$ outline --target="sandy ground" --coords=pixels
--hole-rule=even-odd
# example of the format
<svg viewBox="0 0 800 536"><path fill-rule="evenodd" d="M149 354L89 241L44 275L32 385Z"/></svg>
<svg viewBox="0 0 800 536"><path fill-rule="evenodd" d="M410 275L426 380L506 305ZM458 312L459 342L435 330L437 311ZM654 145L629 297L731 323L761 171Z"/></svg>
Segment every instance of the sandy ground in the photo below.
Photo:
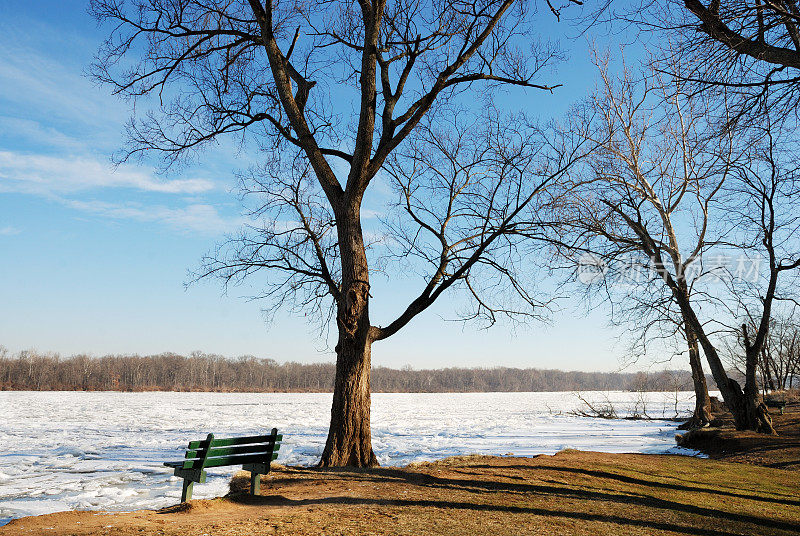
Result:
<svg viewBox="0 0 800 536"><path fill-rule="evenodd" d="M676 456L617 454L565 451L554 456L528 458L469 456L400 468L381 468L366 470L328 470L280 468L264 479L263 498L239 493L246 473L233 480L231 497L196 501L162 510L112 514L97 512L66 512L15 520L0 529L0 535L32 534L185 535L334 535L511 534L649 535L656 534L707 535L740 534L745 535L800 534L800 496L796 472L745 464Z"/></svg>

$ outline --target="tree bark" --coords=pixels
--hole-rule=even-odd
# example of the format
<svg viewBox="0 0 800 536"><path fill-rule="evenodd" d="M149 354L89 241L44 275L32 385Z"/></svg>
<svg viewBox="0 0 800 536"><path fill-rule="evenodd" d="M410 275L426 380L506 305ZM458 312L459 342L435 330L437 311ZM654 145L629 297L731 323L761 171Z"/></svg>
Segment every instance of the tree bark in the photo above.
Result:
<svg viewBox="0 0 800 536"><path fill-rule="evenodd" d="M685 321L685 331L689 352L689 358L695 395L695 408L692 417L685 423L680 426L681 429L692 429L704 427L711 422L711 402L708 393L707 384L701 361L698 340L696 336Z"/></svg>
<svg viewBox="0 0 800 536"><path fill-rule="evenodd" d="M761 433L770 434L776 434L767 407L758 397L758 386L756 378L760 349L750 343L747 330L747 326L743 324L742 328L744 339L746 355L745 386L743 393L743 405L740 417L742 422L741 429L737 418L737 429L755 430Z"/></svg>
<svg viewBox="0 0 800 536"><path fill-rule="evenodd" d="M337 299L337 324L339 335L336 351L337 355L336 374L329 432L320 463L320 467L344 466L367 467L377 466L378 462L371 445L371 405L370 386L371 364L371 347L369 309L369 274L360 221L359 201L351 201L337 216L337 228L341 254L342 284Z"/></svg>
<svg viewBox="0 0 800 536"><path fill-rule="evenodd" d="M349 466L362 467L370 467L378 465L371 443L370 413L371 409L370 384L371 358L371 342L342 336L337 347L336 377L328 437L319 466L324 467Z"/></svg>
<svg viewBox="0 0 800 536"><path fill-rule="evenodd" d="M755 430L757 428L750 428L746 410L744 396L740 385L734 380L729 378L717 350L705 332L702 324L695 313L688 295L671 277L667 275L666 280L681 311L687 329L691 331L702 348L711 371L712 375L726 405L734 417L736 428L740 430L751 429Z"/></svg>

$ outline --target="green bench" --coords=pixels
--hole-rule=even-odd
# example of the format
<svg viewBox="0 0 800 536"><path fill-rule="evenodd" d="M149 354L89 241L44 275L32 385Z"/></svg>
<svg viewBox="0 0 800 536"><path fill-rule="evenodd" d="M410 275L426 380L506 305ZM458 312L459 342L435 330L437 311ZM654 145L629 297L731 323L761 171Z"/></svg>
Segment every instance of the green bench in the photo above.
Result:
<svg viewBox="0 0 800 536"><path fill-rule="evenodd" d="M763 400L768 408L780 408L780 414L783 414L786 404L786 400L772 399L767 399Z"/></svg>
<svg viewBox="0 0 800 536"><path fill-rule="evenodd" d="M184 479L181 502L191 500L194 482L204 483L206 479L206 468L238 465L242 465L243 469L251 472L250 494L260 495L260 475L269 473L271 461L277 459L282 435L278 435L278 430L274 427L268 435L214 439L214 434L209 434L205 440L192 441L188 444L184 461L164 462L165 466L174 468L174 475Z"/></svg>

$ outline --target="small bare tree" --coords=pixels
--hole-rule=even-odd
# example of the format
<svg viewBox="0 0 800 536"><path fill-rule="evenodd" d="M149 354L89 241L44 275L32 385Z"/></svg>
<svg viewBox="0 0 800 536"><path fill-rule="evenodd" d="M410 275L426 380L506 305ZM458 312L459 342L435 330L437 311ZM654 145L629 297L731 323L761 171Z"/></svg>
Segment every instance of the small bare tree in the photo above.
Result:
<svg viewBox="0 0 800 536"><path fill-rule="evenodd" d="M800 265L800 241L797 236L800 223L800 182L796 160L796 146L792 129L773 128L768 116L763 124L749 129L755 135L747 144L747 151L735 168L735 180L728 185L725 199L726 219L732 228L730 245L754 259L766 261L766 268L758 278L732 278L732 289L741 313L740 338L744 349L745 375L744 395L742 399L743 409L760 431L774 432L766 407L758 402L757 370L768 342L773 308L776 303L786 300L795 301L795 291Z"/></svg>
<svg viewBox="0 0 800 536"><path fill-rule="evenodd" d="M789 312L777 315L773 312L772 324L769 330L769 339L762 354L761 366L763 371L762 375L767 379L767 383L772 390L792 389L795 377L800 373L800 325L797 320L797 311L796 306L791 308Z"/></svg>
<svg viewBox="0 0 800 536"><path fill-rule="evenodd" d="M786 307L779 307L777 312L773 309L766 339L762 348L758 363L758 374L761 382L762 394L772 391L790 389L792 385L793 376L797 374L800 354L800 330L795 319L796 312L794 303ZM744 376L746 372L746 355L743 334L736 339L736 344L727 349L732 366ZM746 324L748 332L756 332L758 328L757 322L761 319L756 315L761 311L747 311L743 303L747 316Z"/></svg>

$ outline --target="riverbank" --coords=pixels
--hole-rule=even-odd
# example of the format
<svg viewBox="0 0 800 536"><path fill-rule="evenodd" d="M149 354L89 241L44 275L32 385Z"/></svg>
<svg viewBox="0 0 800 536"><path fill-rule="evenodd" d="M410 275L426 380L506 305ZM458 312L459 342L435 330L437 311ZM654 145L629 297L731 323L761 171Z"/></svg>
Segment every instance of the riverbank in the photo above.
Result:
<svg viewBox="0 0 800 536"><path fill-rule="evenodd" d="M141 535L212 535L217 536L291 534L295 535L342 534L519 534L630 535L677 534L715 535L730 534L800 534L800 499L797 495L796 473L779 469L681 456L597 453L568 450L552 456L542 455L529 458L481 456L453 457L439 462L412 464L404 468L379 468L367 470L325 470L280 467L264 480L263 497L254 498L242 493L243 475L231 481L232 493L223 499L201 500L156 511L109 514L102 512L68 512L17 519L0 529L0 534Z"/></svg>
<svg viewBox="0 0 800 536"><path fill-rule="evenodd" d="M777 435L773 436L735 430L731 413L716 415L713 427L682 434L678 442L681 446L703 452L713 459L733 462L754 464L766 467L798 471L800 470L800 402L791 402L786 406L783 415L773 411L771 415Z"/></svg>

